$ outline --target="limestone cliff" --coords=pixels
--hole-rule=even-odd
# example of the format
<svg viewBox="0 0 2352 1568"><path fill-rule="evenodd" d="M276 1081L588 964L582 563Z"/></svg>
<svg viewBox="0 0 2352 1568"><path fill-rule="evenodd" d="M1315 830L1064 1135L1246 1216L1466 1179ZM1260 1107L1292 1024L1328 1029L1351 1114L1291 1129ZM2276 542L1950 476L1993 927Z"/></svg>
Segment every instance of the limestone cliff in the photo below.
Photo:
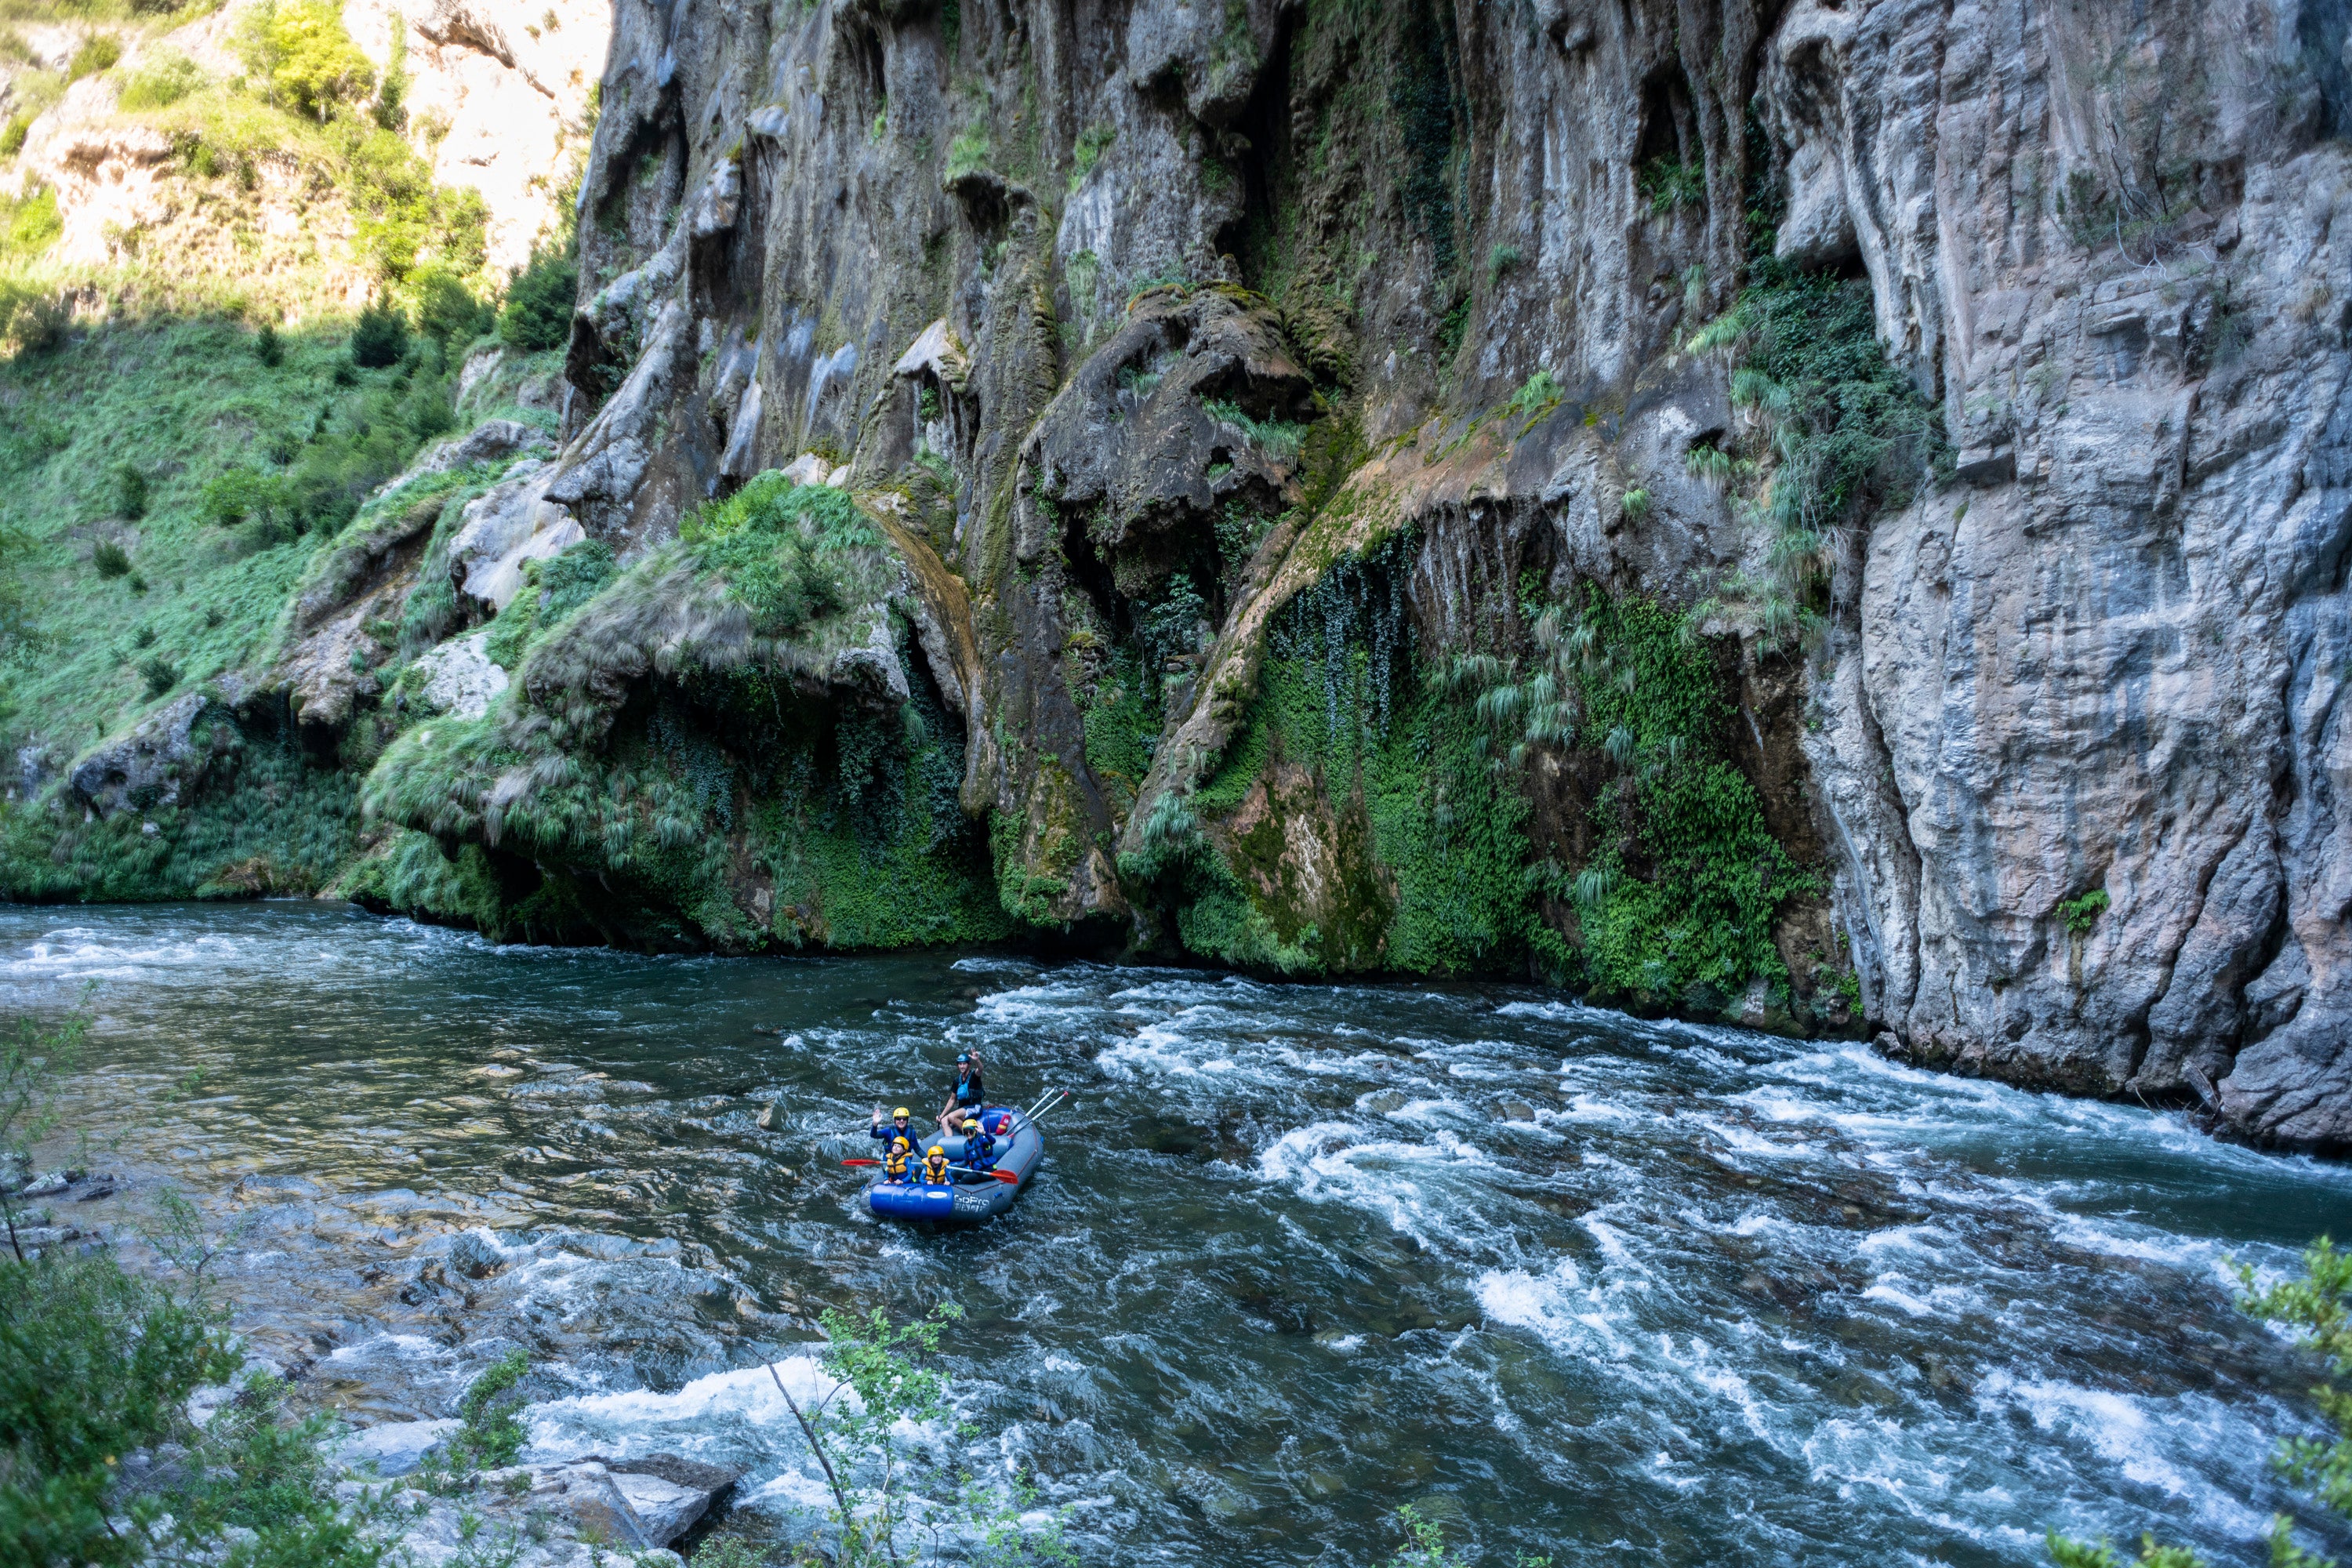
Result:
<svg viewBox="0 0 2352 1568"><path fill-rule="evenodd" d="M391 836L352 886L393 904L549 937L864 945L1018 932L1280 971L1535 973L1628 1005L1801 1030L1865 1031L1924 1060L2084 1092L2203 1101L2249 1136L2316 1148L2352 1143L2352 861L2335 803L2352 757L2336 698L2349 665L2351 279L2331 227L2352 190L2352 81L2340 6L2222 3L2034 10L1911 0L1778 5L1138 0L1124 6L618 0L586 183L562 447L418 530L396 589L439 595L434 636L505 637L513 686L474 718L404 684L351 724L380 726L367 796Z"/></svg>

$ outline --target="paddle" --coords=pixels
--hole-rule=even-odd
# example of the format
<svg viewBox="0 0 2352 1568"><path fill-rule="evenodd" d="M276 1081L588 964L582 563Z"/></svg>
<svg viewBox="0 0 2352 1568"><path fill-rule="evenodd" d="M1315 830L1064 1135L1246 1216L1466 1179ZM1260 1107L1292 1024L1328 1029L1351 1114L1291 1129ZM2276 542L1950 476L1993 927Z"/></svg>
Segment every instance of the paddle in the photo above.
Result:
<svg viewBox="0 0 2352 1568"><path fill-rule="evenodd" d="M1009 1184L1016 1184L1022 1179L1016 1173L1007 1171L997 1170L988 1173L993 1179ZM840 1162L845 1166L866 1167L878 1166L882 1162L873 1159L845 1159Z"/></svg>

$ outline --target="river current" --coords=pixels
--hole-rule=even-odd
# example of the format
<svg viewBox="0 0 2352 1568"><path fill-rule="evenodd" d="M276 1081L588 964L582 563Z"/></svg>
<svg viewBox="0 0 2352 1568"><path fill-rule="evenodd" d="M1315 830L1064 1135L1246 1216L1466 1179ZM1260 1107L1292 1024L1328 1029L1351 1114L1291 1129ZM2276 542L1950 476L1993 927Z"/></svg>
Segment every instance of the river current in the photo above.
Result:
<svg viewBox="0 0 2352 1568"><path fill-rule="evenodd" d="M965 1463L1026 1468L1071 1517L1088 1563L1334 1564L1386 1560L1397 1505L1417 1504L1477 1562L1546 1552L1565 1564L2039 1563L2045 1528L2131 1539L2149 1527L2247 1565L2281 1492L2265 1462L2275 1436L2314 1432L2309 1364L2233 1310L2231 1258L2273 1273L2352 1212L2352 1170L2213 1143L2172 1116L1915 1071L1851 1045L1628 1019L1525 986L1280 985L1221 974L983 955L731 960L515 948L325 904L91 909L0 909L0 992L15 1012L94 1010L93 1068L75 1083L74 1121L140 1193L176 1182L227 1237L210 1269L257 1342L362 1422L445 1414L469 1376L516 1342L532 1350L530 1429L538 1455L675 1453L746 1467L730 1528L791 1519L819 1494L762 1359L803 1374L819 1309L963 1307L945 1347L968 1436L940 1439ZM971 1233L930 1235L874 1223L856 1201L872 1106L939 1107L956 1048L983 1047L996 1099L1020 1103L1063 1085L1043 1175L1007 1217Z"/></svg>

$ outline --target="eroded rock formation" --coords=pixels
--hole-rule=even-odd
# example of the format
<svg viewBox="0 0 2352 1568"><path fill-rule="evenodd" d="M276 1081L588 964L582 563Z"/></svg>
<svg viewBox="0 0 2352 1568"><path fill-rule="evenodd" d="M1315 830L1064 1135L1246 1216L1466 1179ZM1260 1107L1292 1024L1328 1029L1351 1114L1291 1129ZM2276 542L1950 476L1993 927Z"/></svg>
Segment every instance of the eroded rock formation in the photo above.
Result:
<svg viewBox="0 0 2352 1568"><path fill-rule="evenodd" d="M2339 821L2352 474L2345 391L2352 281L2332 223L2352 193L2352 103L2340 7L2159 1L2126 11L1852 0L1844 6L1669 3L999 5L618 3L586 188L563 450L440 522L416 570L457 595L437 633L510 637L514 686L478 720L445 710L376 762L369 799L404 831L374 896L454 917L639 941L859 945L1019 931L1292 972L1535 973L1648 1008L1878 1037L1925 1060L2083 1092L2203 1100L2248 1135L2316 1148L2352 1142L2352 862ZM695 523L758 474L785 469L846 493L860 515L819 613L756 631L758 596ZM824 560L828 510L772 517L780 561ZM575 610L548 575L593 547L619 574ZM623 778L604 807L576 800L581 776Z"/></svg>

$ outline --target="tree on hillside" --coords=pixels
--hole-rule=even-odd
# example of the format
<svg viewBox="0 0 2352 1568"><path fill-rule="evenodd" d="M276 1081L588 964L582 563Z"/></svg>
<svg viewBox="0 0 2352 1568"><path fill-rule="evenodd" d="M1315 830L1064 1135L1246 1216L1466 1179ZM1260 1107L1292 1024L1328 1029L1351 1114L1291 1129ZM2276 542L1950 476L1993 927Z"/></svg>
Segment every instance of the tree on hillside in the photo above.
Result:
<svg viewBox="0 0 2352 1568"><path fill-rule="evenodd" d="M560 348L568 342L578 284L577 269L568 247L560 251L534 250L528 266L513 276L499 321L499 336L508 345L529 353Z"/></svg>
<svg viewBox="0 0 2352 1568"><path fill-rule="evenodd" d="M338 7L325 0L260 0L247 14L238 34L239 53L265 98L324 123L337 106L362 100L374 89L375 68L350 37Z"/></svg>

